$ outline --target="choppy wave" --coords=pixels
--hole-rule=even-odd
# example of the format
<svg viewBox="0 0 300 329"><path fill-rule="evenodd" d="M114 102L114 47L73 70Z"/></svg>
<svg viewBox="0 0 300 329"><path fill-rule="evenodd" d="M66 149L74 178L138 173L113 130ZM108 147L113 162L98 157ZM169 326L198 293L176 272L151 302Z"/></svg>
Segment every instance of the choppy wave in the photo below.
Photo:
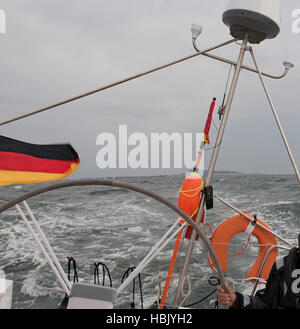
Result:
<svg viewBox="0 0 300 329"><path fill-rule="evenodd" d="M123 275L128 267L137 266L154 245L177 219L176 214L154 200L139 194L117 188L97 187L93 186L64 189L50 192L36 197L28 201L34 213L65 270L67 270L67 256L73 256L77 262L80 281L93 283L94 262L103 262L110 268L114 286L119 287ZM13 308L55 308L64 296L63 292L16 211L12 208L1 214L0 229L0 268L4 270L8 278L14 281L13 300ZM268 223L275 232L294 244L300 229L299 219L300 215L299 188L292 176L246 175L216 175L214 183L214 191L236 207L257 215ZM204 296L214 289L208 282L208 278L215 273L208 267L207 252L201 243L197 241L191 263L190 270L193 286L192 294L188 301L192 302ZM156 300L158 286L157 279L159 274L166 275L173 248L173 241L165 249L142 274L145 304L149 305ZM158 193L176 203L179 189L184 178L183 176L127 178L123 180ZM232 261L229 276L236 279L243 277L256 257L257 248L251 245L246 252ZM215 207L207 213L207 220L214 228L221 221L235 213L215 200ZM3 189L0 194L1 203L34 189L33 185L19 185ZM117 307L130 308L131 292L129 288L125 293L117 298ZM185 242L176 265L175 282L178 278L188 242ZM194 307L213 308L209 300ZM245 242L242 236L238 242L243 246ZM250 287L245 285L240 288L246 291Z"/></svg>

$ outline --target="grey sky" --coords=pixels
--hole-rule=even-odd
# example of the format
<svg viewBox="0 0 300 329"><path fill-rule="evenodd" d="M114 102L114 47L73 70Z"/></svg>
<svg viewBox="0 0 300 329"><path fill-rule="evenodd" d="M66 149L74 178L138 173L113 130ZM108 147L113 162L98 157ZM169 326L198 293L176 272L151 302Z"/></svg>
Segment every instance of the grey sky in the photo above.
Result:
<svg viewBox="0 0 300 329"><path fill-rule="evenodd" d="M190 27L193 22L202 24L204 29L198 44L202 49L230 39L228 28L222 22L222 13L226 4L226 0L187 0L76 0L39 0L6 0L0 2L0 8L6 11L7 33L0 35L1 90L0 94L1 106L0 121L5 120L98 87L153 67L190 54L194 52L191 42ZM178 171L124 170L100 170L96 165L96 155L99 149L96 145L97 135L103 132L117 133L120 124L127 124L129 132L141 132L148 135L152 132L202 132L211 99L216 95L218 107L222 100L229 66L201 56L189 61L115 88L1 128L1 134L32 143L53 143L70 142L79 153L81 160L80 168L72 177L94 177L164 173L174 173ZM257 76L244 70L241 75L217 165L217 170L236 170L244 172L277 173L292 173L292 169L266 99ZM300 6L299 0L282 1L282 13L281 34L275 39L266 41L254 48L259 63L263 70L276 74L283 72L282 61L291 60L296 66L287 77L281 80L266 80L297 162L300 167L299 129L300 35L292 32L292 11ZM239 49L238 45L231 45L216 53L233 59L237 58ZM212 127L211 138L213 143L217 131ZM245 63L250 64L250 54L246 55ZM206 152L206 167L211 152ZM220 124L215 114L214 121Z"/></svg>

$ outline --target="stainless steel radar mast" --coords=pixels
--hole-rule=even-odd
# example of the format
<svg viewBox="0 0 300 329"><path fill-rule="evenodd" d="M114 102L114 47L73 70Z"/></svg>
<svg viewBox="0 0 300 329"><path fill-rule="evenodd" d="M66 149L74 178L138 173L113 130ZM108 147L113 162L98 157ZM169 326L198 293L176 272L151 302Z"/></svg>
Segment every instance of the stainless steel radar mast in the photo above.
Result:
<svg viewBox="0 0 300 329"><path fill-rule="evenodd" d="M277 114L275 108L262 77L263 73L259 69L254 56L252 47L246 45L251 44L258 44L267 39L273 39L280 33L280 5L279 0L229 0L223 15L223 22L229 27L231 35L236 39L243 40L238 59L236 63L217 56L211 55L209 57L235 66L235 71L225 107L223 111L222 119L218 134L205 181L205 186L210 186L212 178L226 126L241 69L245 68L257 73L262 83L286 147L297 177L300 184L300 176L293 156L284 133ZM185 276L187 272L196 239L197 233L193 231L182 270L173 305L174 308L178 308ZM250 51L256 68L255 70L249 68L243 65L244 56L246 51ZM193 44L195 49L199 51L196 44L196 40L202 31L202 27L193 23L192 30ZM204 198L202 198L199 208L198 216L196 223L200 225L201 216L205 203ZM288 62L283 62L287 73L294 65ZM277 78L269 75L268 77Z"/></svg>

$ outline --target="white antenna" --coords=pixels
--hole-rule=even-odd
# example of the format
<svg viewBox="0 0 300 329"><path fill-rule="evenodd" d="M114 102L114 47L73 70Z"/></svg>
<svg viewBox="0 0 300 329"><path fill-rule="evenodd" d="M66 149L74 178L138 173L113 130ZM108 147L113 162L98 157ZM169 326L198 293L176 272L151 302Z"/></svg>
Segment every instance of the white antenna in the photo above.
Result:
<svg viewBox="0 0 300 329"><path fill-rule="evenodd" d="M201 25L193 23L191 27L192 36L193 40L196 40L202 32L203 27Z"/></svg>
<svg viewBox="0 0 300 329"><path fill-rule="evenodd" d="M283 64L286 69L290 69L294 67L294 64L290 63L292 62L284 61Z"/></svg>

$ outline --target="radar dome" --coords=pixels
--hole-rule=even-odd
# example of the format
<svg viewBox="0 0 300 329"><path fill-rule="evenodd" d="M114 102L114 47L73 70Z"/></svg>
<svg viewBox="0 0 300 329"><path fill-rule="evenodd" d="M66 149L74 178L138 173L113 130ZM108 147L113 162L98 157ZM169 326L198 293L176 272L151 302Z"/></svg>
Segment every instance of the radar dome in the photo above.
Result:
<svg viewBox="0 0 300 329"><path fill-rule="evenodd" d="M223 14L223 21L230 29L231 35L236 38L243 39L245 34L248 33L248 38L250 43L260 43L262 40L275 38L280 32L280 4L279 0L229 0L225 11Z"/></svg>

